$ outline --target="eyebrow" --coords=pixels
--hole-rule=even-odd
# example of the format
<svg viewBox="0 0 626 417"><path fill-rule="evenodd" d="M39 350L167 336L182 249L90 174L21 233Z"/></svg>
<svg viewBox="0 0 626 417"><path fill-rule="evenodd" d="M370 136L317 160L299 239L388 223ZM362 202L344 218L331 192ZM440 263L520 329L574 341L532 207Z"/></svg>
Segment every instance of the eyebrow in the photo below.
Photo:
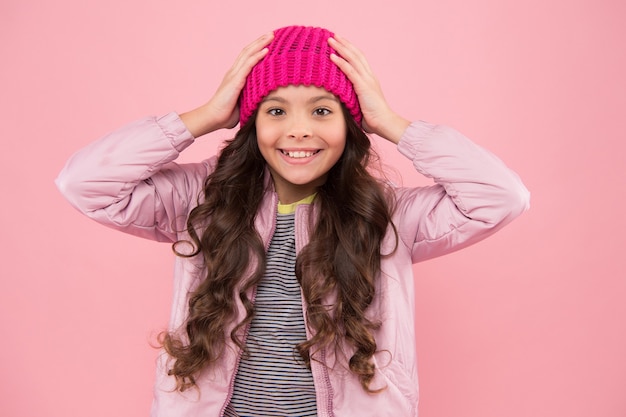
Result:
<svg viewBox="0 0 626 417"><path fill-rule="evenodd" d="M331 93L320 95L312 97L306 103L314 103L326 99L334 101L339 102L336 96ZM269 95L262 99L261 103L269 101L276 101L282 103L286 103L289 101L284 98L278 95Z"/></svg>

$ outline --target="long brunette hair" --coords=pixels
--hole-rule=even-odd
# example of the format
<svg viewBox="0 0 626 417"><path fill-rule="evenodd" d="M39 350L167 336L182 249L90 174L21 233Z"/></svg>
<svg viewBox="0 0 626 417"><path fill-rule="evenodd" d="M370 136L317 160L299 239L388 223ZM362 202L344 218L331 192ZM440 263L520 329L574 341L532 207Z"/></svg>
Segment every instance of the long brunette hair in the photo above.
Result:
<svg viewBox="0 0 626 417"><path fill-rule="evenodd" d="M300 252L296 261L296 276L302 288L307 307L307 325L315 331L312 338L295 346L308 367L314 352L325 347L339 347L344 340L354 351L348 362L349 368L358 377L365 391L375 392L369 386L376 370L371 358L378 348L372 333L380 324L368 319L365 313L374 298L381 260L381 243L389 227L397 235L391 216L393 200L381 182L371 175L368 168L373 156L369 139L344 107L343 111L347 126L346 146L341 158L331 169L324 184L318 188L314 202L317 214L308 244ZM161 334L161 343L173 360L169 374L175 376L178 390L182 391L196 385L195 375L220 360L227 336L240 348L245 349L244 342L238 335L240 330L251 322L255 308L246 293L260 282L265 270L265 248L254 226L255 217L264 193L265 162L258 148L253 115L221 152L214 172L207 177L204 186L204 199L191 212L186 226L195 251L185 255L177 250L177 245L190 242L180 241L173 245L176 255L187 257L202 255L206 272L204 279L190 295L188 319L182 337L174 332ZM246 317L227 335L226 330L237 317L235 290L246 310ZM253 258L255 267L250 274L249 267Z"/></svg>

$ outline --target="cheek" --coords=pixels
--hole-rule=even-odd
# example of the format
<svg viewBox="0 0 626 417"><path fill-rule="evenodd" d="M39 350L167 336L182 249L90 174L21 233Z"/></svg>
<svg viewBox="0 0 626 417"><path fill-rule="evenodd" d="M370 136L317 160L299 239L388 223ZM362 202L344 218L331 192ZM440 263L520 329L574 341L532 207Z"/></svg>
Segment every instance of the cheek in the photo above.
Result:
<svg viewBox="0 0 626 417"><path fill-rule="evenodd" d="M338 150L340 150L342 154L346 144L346 129L341 126L330 129L328 129L325 133L326 142L332 147Z"/></svg>
<svg viewBox="0 0 626 417"><path fill-rule="evenodd" d="M274 148L271 144L261 140L260 138L257 138L257 144L259 151L264 160L267 161L270 159L274 152Z"/></svg>
<svg viewBox="0 0 626 417"><path fill-rule="evenodd" d="M266 126L260 125L262 126L257 126L256 131L257 141L259 148L269 147L272 146L275 141L276 133Z"/></svg>

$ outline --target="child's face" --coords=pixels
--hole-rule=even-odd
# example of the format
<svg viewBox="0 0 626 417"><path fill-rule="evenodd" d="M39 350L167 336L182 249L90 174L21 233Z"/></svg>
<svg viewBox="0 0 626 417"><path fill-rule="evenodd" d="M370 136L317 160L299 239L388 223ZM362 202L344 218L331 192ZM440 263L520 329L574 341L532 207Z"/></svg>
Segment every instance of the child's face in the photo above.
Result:
<svg viewBox="0 0 626 417"><path fill-rule="evenodd" d="M280 87L268 95L260 104L256 120L256 130L259 149L268 165L281 203L287 204L295 202L312 194L325 182L328 172L340 158L345 148L347 129L340 102L335 96L324 89L312 86L295 86Z"/></svg>

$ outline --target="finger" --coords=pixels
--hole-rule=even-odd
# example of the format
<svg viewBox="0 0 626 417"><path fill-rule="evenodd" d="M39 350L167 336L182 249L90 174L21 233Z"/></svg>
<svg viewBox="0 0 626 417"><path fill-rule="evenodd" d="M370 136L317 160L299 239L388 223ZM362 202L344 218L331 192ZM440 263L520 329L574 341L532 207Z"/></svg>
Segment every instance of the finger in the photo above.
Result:
<svg viewBox="0 0 626 417"><path fill-rule="evenodd" d="M372 71L363 53L346 39L336 34L334 38L329 38L329 43L332 48L336 50L339 55L353 66L359 73L372 75Z"/></svg>
<svg viewBox="0 0 626 417"><path fill-rule="evenodd" d="M343 72L352 83L356 85L360 79L359 73L350 62L349 62L341 56L335 54L331 54L330 57L331 61Z"/></svg>
<svg viewBox="0 0 626 417"><path fill-rule="evenodd" d="M233 73L246 77L255 65L269 52L268 48L264 48L246 57L241 61L237 67L235 67Z"/></svg>
<svg viewBox="0 0 626 417"><path fill-rule="evenodd" d="M243 56L253 54L266 47L272 40L274 36L274 32L270 32L261 36L251 43L244 47L239 56Z"/></svg>
<svg viewBox="0 0 626 417"><path fill-rule="evenodd" d="M271 32L260 37L242 49L231 69L233 72L237 72L244 68L252 68L267 52L266 48L273 39L275 33Z"/></svg>
<svg viewBox="0 0 626 417"><path fill-rule="evenodd" d="M330 58L332 62L342 71L354 86L357 94L363 93L367 90L378 90L378 81L374 74L369 71L362 68L358 70L358 66L340 56L331 53Z"/></svg>

